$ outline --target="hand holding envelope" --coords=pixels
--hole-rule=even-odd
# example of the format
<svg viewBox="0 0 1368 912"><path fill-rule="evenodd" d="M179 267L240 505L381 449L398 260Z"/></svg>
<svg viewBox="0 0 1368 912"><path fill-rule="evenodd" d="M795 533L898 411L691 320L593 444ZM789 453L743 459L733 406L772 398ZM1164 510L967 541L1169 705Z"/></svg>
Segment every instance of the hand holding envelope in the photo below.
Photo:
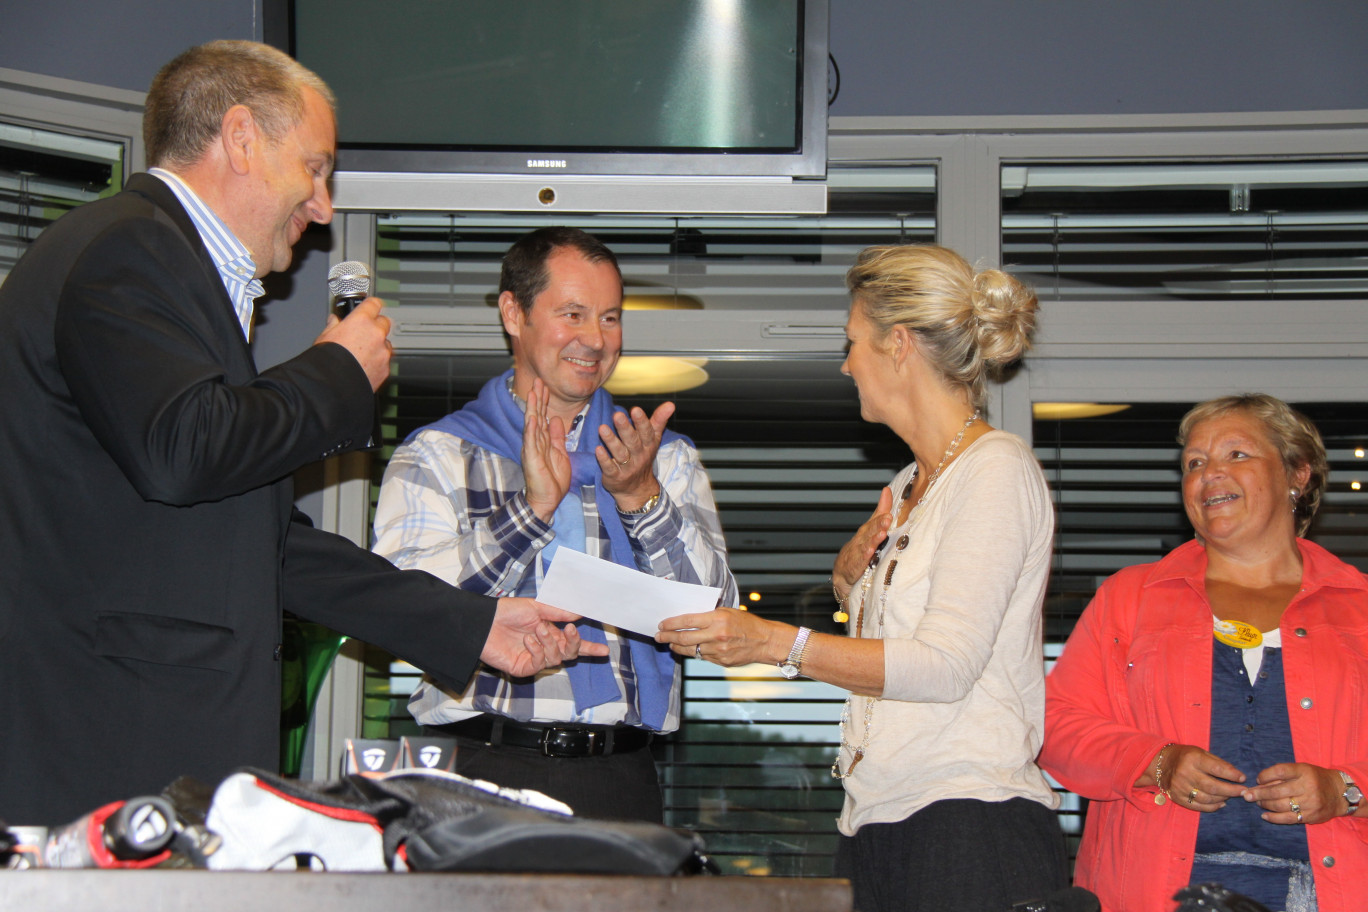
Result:
<svg viewBox="0 0 1368 912"><path fill-rule="evenodd" d="M566 548L561 548L557 552L537 594L537 601L653 639L662 620L684 614L706 612L715 608L721 593L720 588L663 579Z"/></svg>

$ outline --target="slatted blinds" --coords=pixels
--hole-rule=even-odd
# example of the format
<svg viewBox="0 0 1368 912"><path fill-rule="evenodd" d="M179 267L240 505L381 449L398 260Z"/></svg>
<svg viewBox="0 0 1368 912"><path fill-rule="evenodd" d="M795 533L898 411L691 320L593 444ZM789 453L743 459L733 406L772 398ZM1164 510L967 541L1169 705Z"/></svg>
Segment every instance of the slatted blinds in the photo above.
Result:
<svg viewBox="0 0 1368 912"><path fill-rule="evenodd" d="M1060 164L1038 163L1003 168L1003 260L1033 280L1042 299L1111 300L1183 299L1195 301L1240 298L1353 298L1368 294L1368 164L1361 161L1285 161L1281 162Z"/></svg>
<svg viewBox="0 0 1368 912"><path fill-rule="evenodd" d="M122 187L124 146L119 143L74 136L20 124L0 122L0 281L7 276L13 265L42 230L54 220L79 204L116 192Z"/></svg>

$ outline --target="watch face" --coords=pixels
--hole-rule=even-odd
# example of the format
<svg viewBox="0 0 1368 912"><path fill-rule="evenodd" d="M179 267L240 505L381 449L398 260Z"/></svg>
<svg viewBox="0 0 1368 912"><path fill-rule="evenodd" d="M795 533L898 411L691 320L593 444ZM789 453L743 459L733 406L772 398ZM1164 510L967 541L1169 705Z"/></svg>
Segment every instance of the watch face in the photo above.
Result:
<svg viewBox="0 0 1368 912"><path fill-rule="evenodd" d="M791 679L797 677L799 672L797 667L788 663L784 663L779 666L780 671L786 678Z"/></svg>
<svg viewBox="0 0 1368 912"><path fill-rule="evenodd" d="M1344 796L1351 805L1356 805L1362 802L1362 792L1357 785L1350 785L1345 791Z"/></svg>

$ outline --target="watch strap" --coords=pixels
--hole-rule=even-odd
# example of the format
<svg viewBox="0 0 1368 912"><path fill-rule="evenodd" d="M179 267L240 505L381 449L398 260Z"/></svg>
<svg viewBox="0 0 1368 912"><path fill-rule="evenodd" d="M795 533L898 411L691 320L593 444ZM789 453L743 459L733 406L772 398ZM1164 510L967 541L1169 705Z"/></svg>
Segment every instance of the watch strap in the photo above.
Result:
<svg viewBox="0 0 1368 912"><path fill-rule="evenodd" d="M796 674L801 672L803 658L811 631L808 627L800 627L791 649L785 661L781 663L781 667L791 667Z"/></svg>
<svg viewBox="0 0 1368 912"><path fill-rule="evenodd" d="M1345 786L1342 796L1345 800L1348 807L1347 815L1352 815L1356 813L1363 798L1362 792L1345 770L1338 770Z"/></svg>

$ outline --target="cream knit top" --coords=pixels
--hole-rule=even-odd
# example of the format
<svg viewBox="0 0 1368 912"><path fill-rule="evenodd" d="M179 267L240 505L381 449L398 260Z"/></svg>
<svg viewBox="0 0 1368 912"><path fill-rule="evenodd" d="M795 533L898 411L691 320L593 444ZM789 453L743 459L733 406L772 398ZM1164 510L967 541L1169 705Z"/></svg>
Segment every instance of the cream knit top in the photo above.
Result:
<svg viewBox="0 0 1368 912"><path fill-rule="evenodd" d="M837 826L848 836L864 824L898 822L937 800L963 798L999 801L1021 796L1054 808L1059 802L1035 762L1043 736L1044 684L1041 613L1050 562L1054 517L1045 477L1028 445L1017 436L995 429L973 442L945 469L923 504L913 509L906 522L891 529L879 564L871 577L864 622L865 636L877 636L882 583L890 560L899 560L887 596L884 620L885 689L872 714L869 745L854 774L845 780L846 800ZM842 733L846 744L862 745L867 698L855 696ZM896 500L915 475L915 463L902 470L890 486ZM860 607L858 582L849 602L851 636ZM852 751L843 746L839 765L849 770ZM910 540L900 553L894 545L905 532Z"/></svg>

